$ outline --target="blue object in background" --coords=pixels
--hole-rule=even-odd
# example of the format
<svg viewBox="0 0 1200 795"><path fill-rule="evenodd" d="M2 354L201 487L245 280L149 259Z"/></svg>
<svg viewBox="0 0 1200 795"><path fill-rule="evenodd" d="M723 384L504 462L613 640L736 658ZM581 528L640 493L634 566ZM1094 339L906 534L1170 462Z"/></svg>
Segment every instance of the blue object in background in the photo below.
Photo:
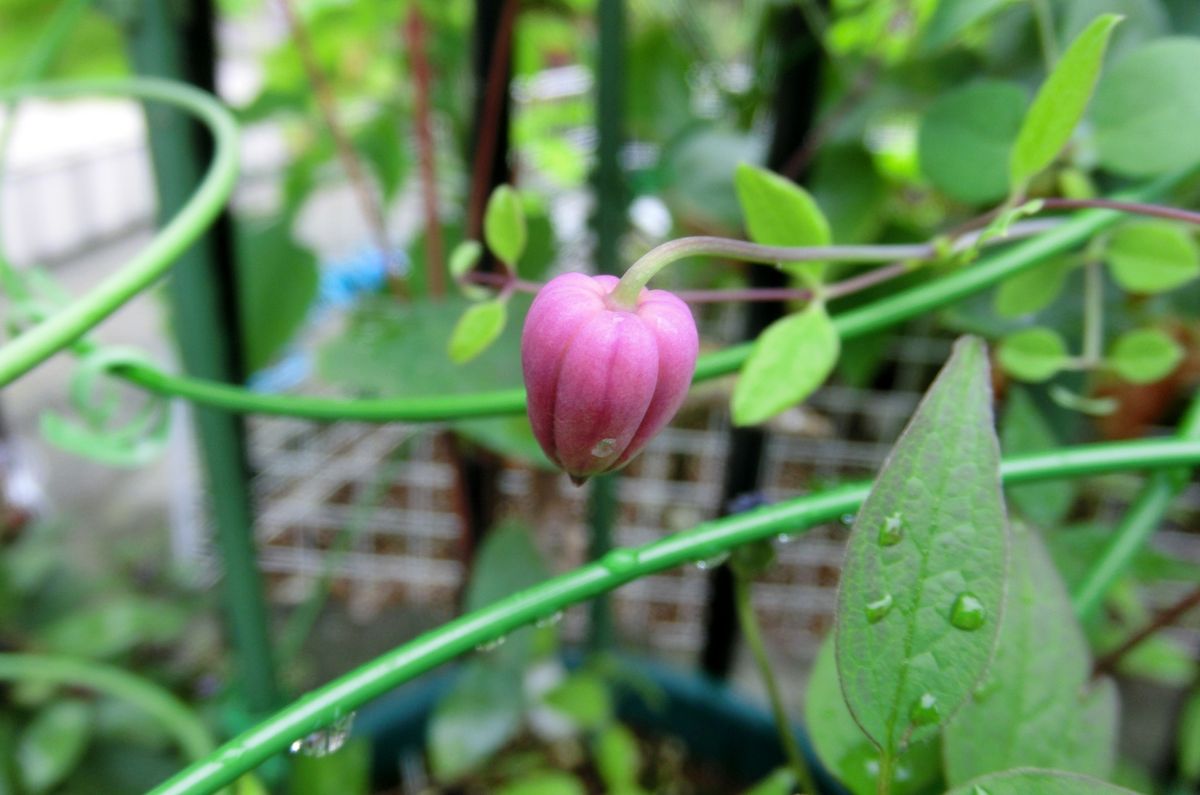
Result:
<svg viewBox="0 0 1200 795"><path fill-rule="evenodd" d="M390 267L399 276L406 275L410 263L406 252L397 249L393 252L391 261L376 247L364 247L347 258L323 264L320 269L316 296L300 332L316 325L330 310L350 308L364 296L378 293L388 282ZM312 353L290 344L280 358L273 364L251 375L246 386L255 391L269 393L284 392L299 385L312 374Z"/></svg>

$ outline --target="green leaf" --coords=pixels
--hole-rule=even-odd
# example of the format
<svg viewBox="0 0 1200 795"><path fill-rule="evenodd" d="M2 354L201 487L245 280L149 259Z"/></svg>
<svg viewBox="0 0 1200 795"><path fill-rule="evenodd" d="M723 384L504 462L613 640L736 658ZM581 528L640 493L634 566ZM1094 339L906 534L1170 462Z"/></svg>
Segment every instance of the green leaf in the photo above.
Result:
<svg viewBox="0 0 1200 795"><path fill-rule="evenodd" d="M947 45L959 43L961 34L973 25L991 15L1011 2L1011 0L955 0L951 2L938 2L922 33L921 43L926 50L935 50Z"/></svg>
<svg viewBox="0 0 1200 795"><path fill-rule="evenodd" d="M1138 795L1132 791L1089 777L1073 773L1051 770L1019 769L984 776L953 789L946 795L1017 795Z"/></svg>
<svg viewBox="0 0 1200 795"><path fill-rule="evenodd" d="M1110 171L1133 177L1149 176L1186 168L1200 161L1200 95L1200 82L1194 78L1200 71L1200 41L1192 36L1154 40L1116 63L1099 84L1091 112L1100 164Z"/></svg>
<svg viewBox="0 0 1200 795"><path fill-rule="evenodd" d="M979 81L940 95L923 115L918 136L918 154L922 170L936 187L951 198L973 204L981 204L1001 199L1007 194L1009 186L1008 161L1013 144L1021 127L1027 101L1024 90L1012 83L996 81Z"/></svg>
<svg viewBox="0 0 1200 795"><path fill-rule="evenodd" d="M775 246L828 246L832 240L830 225L818 205L806 191L794 182L768 170L740 162L735 173L735 187L750 238L756 243ZM825 262L782 262L781 267L805 274L819 282L824 274Z"/></svg>
<svg viewBox="0 0 1200 795"><path fill-rule="evenodd" d="M732 414L735 425L749 425L761 422L804 400L824 382L836 363L840 349L840 340L822 302L813 302L803 310L780 319L767 328L757 339L736 383L732 398Z"/></svg>
<svg viewBox="0 0 1200 795"><path fill-rule="evenodd" d="M482 245L477 240L465 240L458 244L450 254L448 267L450 273L463 295L472 300L485 300L491 295L490 291L484 287L466 282L465 278L476 266L482 257L483 251Z"/></svg>
<svg viewBox="0 0 1200 795"><path fill-rule="evenodd" d="M105 659L129 652L141 644L164 644L179 638L186 626L188 618L186 610L178 605L164 600L127 595L92 605L82 606L46 627L41 635L41 642L55 652L80 656L92 659Z"/></svg>
<svg viewBox="0 0 1200 795"><path fill-rule="evenodd" d="M1200 253L1193 239L1175 225L1158 221L1140 221L1125 225L1116 230L1109 239L1104 255L1114 278L1125 289L1134 293L1159 293L1178 287L1200 275Z"/></svg>
<svg viewBox="0 0 1200 795"><path fill-rule="evenodd" d="M662 168L668 185L664 195L674 215L699 226L734 235L742 227L742 215L734 183L734 176L739 164L746 162L761 162L765 146L760 135L708 124L687 131L663 149Z"/></svg>
<svg viewBox="0 0 1200 795"><path fill-rule="evenodd" d="M54 703L36 714L19 739L16 750L16 756L25 790L32 795L49 791L72 771L84 754L91 735L91 714L86 704L73 700L62 700Z"/></svg>
<svg viewBox="0 0 1200 795"><path fill-rule="evenodd" d="M427 732L428 756L433 775L440 783L452 782L481 767L521 731L524 708L521 668L495 665L484 657L466 663L453 689L437 705L429 721Z"/></svg>
<svg viewBox="0 0 1200 795"><path fill-rule="evenodd" d="M1178 738L1178 763L1179 775L1185 784L1193 786L1200 782L1200 689L1194 689L1188 698L1179 721Z"/></svg>
<svg viewBox="0 0 1200 795"><path fill-rule="evenodd" d="M461 364L475 358L490 346L503 332L506 320L506 299L498 298L472 305L463 314L455 327L448 344L448 353L452 361Z"/></svg>
<svg viewBox="0 0 1200 795"><path fill-rule="evenodd" d="M509 185L501 185L494 190L487 204L484 221L484 237L489 248L497 258L514 268L525 249L527 238L525 216L520 197Z"/></svg>
<svg viewBox="0 0 1200 795"><path fill-rule="evenodd" d="M528 528L514 521L507 521L492 529L486 536L476 555L471 578L467 588L465 608L468 612L484 608L503 598L531 587L549 578L550 574L543 557L538 549ZM524 627L509 634L499 648L489 653L488 657L520 670L530 663L536 650L535 637L540 633L553 633L551 628ZM514 565L513 561L521 561L520 565Z"/></svg>
<svg viewBox="0 0 1200 795"><path fill-rule="evenodd" d="M1183 359L1184 351L1177 341L1162 330L1152 328L1128 331L1115 341L1106 358L1106 364L1124 380L1137 384L1154 383L1171 374Z"/></svg>
<svg viewBox="0 0 1200 795"><path fill-rule="evenodd" d="M539 771L522 777L504 785L497 790L497 795L587 795L587 791L583 784L573 775L559 771Z"/></svg>
<svg viewBox="0 0 1200 795"><path fill-rule="evenodd" d="M288 218L265 221L243 220L236 224L236 258L238 274L239 308L244 354L248 371L253 372L267 366L302 325L317 293L318 279L316 259L310 250L297 244L292 237Z"/></svg>
<svg viewBox="0 0 1200 795"><path fill-rule="evenodd" d="M999 474L999 451L993 423L986 349L980 339L962 338L890 454L856 519L847 547L836 618L836 648L839 674L848 706L862 729L892 759L908 742L928 737L965 701L982 676L994 652L1003 595L1008 538Z"/></svg>
<svg viewBox="0 0 1200 795"><path fill-rule="evenodd" d="M609 792L625 792L637 789L642 763L638 740L632 731L623 725L615 723L604 728L595 738L592 748L596 769Z"/></svg>
<svg viewBox="0 0 1200 795"><path fill-rule="evenodd" d="M784 767L777 769L750 789L745 791L742 795L792 795L796 790L796 782L795 777L790 768Z"/></svg>
<svg viewBox="0 0 1200 795"><path fill-rule="evenodd" d="M1001 423L1001 446L1006 455L1019 455L1045 452L1059 447L1059 442L1049 424L1043 417L1028 392L1022 389L1011 389ZM1006 488L1011 505L1030 522L1043 529L1055 529L1073 505L1075 490L1070 480L1057 481L1049 480L1044 482Z"/></svg>
<svg viewBox="0 0 1200 795"><path fill-rule="evenodd" d="M1029 180L1051 164L1068 141L1084 112L1099 75L1106 46L1112 31L1122 17L1108 13L1096 19L1071 43L1039 90L1025 118L1012 150L1009 165L1011 185L1020 193Z"/></svg>
<svg viewBox="0 0 1200 795"><path fill-rule="evenodd" d="M832 634L823 639L810 673L805 701L805 721L813 747L825 767L855 795L875 795L877 791L880 754L856 722L845 702L838 676L834 639ZM896 761L892 795L913 795L927 791L940 777L941 764L939 739L935 735L909 744Z"/></svg>
<svg viewBox="0 0 1200 795"><path fill-rule="evenodd" d="M544 696L545 703L557 712L562 713L582 729L597 729L610 722L613 716L612 696L605 682L593 673L579 672L571 675Z"/></svg>
<svg viewBox="0 0 1200 795"><path fill-rule="evenodd" d="M1069 254L1050 259L1034 267L1023 270L1001 283L995 295L994 310L999 317L1013 319L1034 314L1049 306L1061 293L1067 276L1077 263L1077 259Z"/></svg>
<svg viewBox="0 0 1200 795"><path fill-rule="evenodd" d="M861 145L831 143L822 146L815 160L808 183L813 198L826 215L835 241L843 243L860 243L874 240L886 221L885 205L889 197L888 186L875 168L870 155Z"/></svg>
<svg viewBox="0 0 1200 795"><path fill-rule="evenodd" d="M300 754L289 755L289 784L288 795L368 795L372 792L371 779L371 742L364 737L352 737L336 752L322 755Z"/></svg>
<svg viewBox="0 0 1200 795"><path fill-rule="evenodd" d="M1031 531L1018 527L1014 529L1011 574L996 656L983 683L944 730L946 773L950 784L961 783L983 774L1021 767L1053 768L1107 778L1111 773L1116 751L1118 705L1115 687L1110 679L1092 682L1090 647L1075 616L1068 594L1041 540Z"/></svg>
<svg viewBox="0 0 1200 795"><path fill-rule="evenodd" d="M1013 377L1030 382L1039 382L1047 380L1064 368L1069 362L1066 345L1059 333L1046 327L1035 327L1016 332L1004 338L997 351L997 358L1002 368Z"/></svg>

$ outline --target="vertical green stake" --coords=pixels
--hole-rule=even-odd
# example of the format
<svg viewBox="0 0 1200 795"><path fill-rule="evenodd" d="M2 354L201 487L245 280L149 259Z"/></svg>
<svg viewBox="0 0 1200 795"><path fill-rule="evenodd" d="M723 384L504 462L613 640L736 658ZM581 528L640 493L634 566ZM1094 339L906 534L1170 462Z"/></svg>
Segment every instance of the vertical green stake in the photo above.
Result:
<svg viewBox="0 0 1200 795"><path fill-rule="evenodd" d="M244 444L244 427L236 415L199 407L194 409L195 425L223 570L223 595L232 637L243 704L253 714L263 714L278 706L279 699L261 578L256 563L249 479ZM238 341L234 297L230 275L222 272L218 235L210 231L182 256L174 266L167 282L172 321L184 367L190 375L228 382L238 382ZM137 74L193 82L187 68L211 70L210 31L204 28L211 19L210 3L179 4L142 0L127 10L127 38L131 60ZM196 187L202 174L205 147L194 124L178 111L148 105L146 113L161 221L175 214Z"/></svg>
<svg viewBox="0 0 1200 795"><path fill-rule="evenodd" d="M624 0L599 0L597 7L598 46L596 123L598 140L597 165L592 178L597 207L593 220L596 237L596 265L598 272L618 274L622 271L619 258L620 244L626 225L627 195L620 163L620 154L624 133ZM588 515L591 559L596 560L612 547L612 536L617 514L617 474L593 478L590 488ZM602 651L612 646L614 632L609 598L606 593L593 600L591 607L591 632L589 644L593 651Z"/></svg>

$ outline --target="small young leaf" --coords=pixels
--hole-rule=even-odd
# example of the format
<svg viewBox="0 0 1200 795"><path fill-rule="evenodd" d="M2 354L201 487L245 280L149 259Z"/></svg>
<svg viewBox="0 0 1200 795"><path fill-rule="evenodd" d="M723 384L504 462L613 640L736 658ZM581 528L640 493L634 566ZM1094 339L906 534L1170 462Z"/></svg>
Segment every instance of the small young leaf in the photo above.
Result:
<svg viewBox="0 0 1200 795"><path fill-rule="evenodd" d="M789 768L784 767L775 770L765 778L746 791L741 795L792 795L796 790L796 781L795 776Z"/></svg>
<svg viewBox="0 0 1200 795"><path fill-rule="evenodd" d="M556 711L561 713L583 729L597 729L611 721L613 714L612 694L601 677L585 672L580 672L571 675L560 684L544 696L545 703Z"/></svg>
<svg viewBox="0 0 1200 795"><path fill-rule="evenodd" d="M471 360L488 348L502 334L506 320L506 299L497 298L472 305L462 315L451 336L448 347L448 352L452 361L461 364Z"/></svg>
<svg viewBox="0 0 1200 795"><path fill-rule="evenodd" d="M1115 686L1109 678L1091 683L1091 657L1088 643L1074 614L1067 591L1040 539L1031 530L1014 528L1010 580L996 656L981 687L944 729L944 753L948 783L958 784L984 774L1022 767L1052 768L1108 778L1116 755L1117 703Z"/></svg>
<svg viewBox="0 0 1200 795"><path fill-rule="evenodd" d="M928 737L963 704L983 675L994 651L1003 599L1008 533L999 475L999 450L994 428L986 350L981 340L962 338L890 454L856 519L847 547L836 616L836 654L844 695L856 721L883 752L894 760L905 745Z"/></svg>
<svg viewBox="0 0 1200 795"><path fill-rule="evenodd" d="M603 729L596 737L593 743L593 752L596 768L608 791L613 792L636 791L642 764L638 741L632 731L623 725L615 723Z"/></svg>
<svg viewBox="0 0 1200 795"><path fill-rule="evenodd" d="M1029 769L1019 769L983 776L953 789L946 795L1139 795L1133 791L1086 776L1062 771Z"/></svg>
<svg viewBox="0 0 1200 795"><path fill-rule="evenodd" d="M573 775L567 772L546 770L531 773L500 787L497 791L497 795L586 795L587 791L583 784Z"/></svg>
<svg viewBox="0 0 1200 795"><path fill-rule="evenodd" d="M1001 447L1006 455L1032 454L1051 450L1060 446L1053 430L1041 414L1028 393L1022 389L1010 389L1005 411L1001 421ZM1010 487L1006 489L1011 505L1023 516L1039 528L1050 529L1056 528L1070 509L1074 500L1074 488L1070 480L1052 481Z"/></svg>
<svg viewBox="0 0 1200 795"><path fill-rule="evenodd" d="M86 704L75 700L63 700L54 703L37 713L21 735L16 747L16 759L26 792L41 793L49 791L73 771L86 749L92 731L90 710Z"/></svg>
<svg viewBox="0 0 1200 795"><path fill-rule="evenodd" d="M484 236L488 246L496 257L510 266L514 267L524 251L527 240L527 233L524 212L519 195L509 185L501 185L493 191L486 208L484 220Z"/></svg>
<svg viewBox="0 0 1200 795"><path fill-rule="evenodd" d="M868 739L854 719L845 703L838 677L833 635L827 635L820 646L809 677L805 701L805 721L814 749L824 766L855 795L875 795L878 787L879 751ZM915 795L929 790L931 785L939 780L941 763L939 738L934 736L910 744L895 762L895 774L892 789L893 795Z"/></svg>
<svg viewBox="0 0 1200 795"><path fill-rule="evenodd" d="M484 300L492 294L489 290L481 286L467 282L466 277L477 265L483 254L483 247L477 240L464 240L456 246L450 254L448 267L452 278L464 296L472 300Z"/></svg>
<svg viewBox="0 0 1200 795"><path fill-rule="evenodd" d="M1106 259L1116 281L1125 289L1134 293L1153 294L1173 289L1200 275L1200 253L1194 240L1185 232L1172 224L1156 221L1142 221L1124 225L1113 233L1106 249Z"/></svg>
<svg viewBox="0 0 1200 795"><path fill-rule="evenodd" d="M1005 371L1016 378L1030 382L1041 382L1049 379L1066 366L1069 360L1065 343L1057 332L1048 328L1036 327L1016 332L1003 339L997 351L998 361Z"/></svg>
<svg viewBox="0 0 1200 795"><path fill-rule="evenodd" d="M1178 762L1179 774L1184 783L1193 786L1200 783L1200 689L1194 689L1188 698L1179 721L1178 741Z"/></svg>
<svg viewBox="0 0 1200 795"><path fill-rule="evenodd" d="M984 203L1004 198L1009 188L1007 164L1011 149L1021 125L1026 105L1026 93L1016 84L997 81L981 81L941 94L922 116L918 137L918 154L922 170L937 188L952 198L969 203Z"/></svg>
<svg viewBox="0 0 1200 795"><path fill-rule="evenodd" d="M789 246L824 246L830 244L832 237L829 223L813 198L799 185L770 171L740 162L735 173L735 186L750 238L755 242L766 245ZM780 263L819 279L823 275L824 265L818 262Z"/></svg>
<svg viewBox="0 0 1200 795"><path fill-rule="evenodd" d="M1107 416L1113 414L1120 405L1115 398L1107 397L1093 397L1077 393L1060 384L1054 384L1050 386L1049 395L1052 401L1063 408L1091 416Z"/></svg>
<svg viewBox="0 0 1200 795"><path fill-rule="evenodd" d="M1010 180L1014 190L1020 192L1029 180L1051 164L1068 141L1085 110L1099 75L1110 34L1122 17L1112 14L1106 14L1096 19L1071 43L1039 90L1026 116L1014 145L1009 162Z"/></svg>
<svg viewBox="0 0 1200 795"><path fill-rule="evenodd" d="M836 363L840 348L840 339L822 303L814 302L802 311L777 320L759 336L743 368L732 397L733 421L738 425L749 425L761 422L804 400L825 381Z"/></svg>
<svg viewBox="0 0 1200 795"><path fill-rule="evenodd" d="M1154 40L1117 62L1097 87L1091 115L1095 128L1095 140L1101 165L1108 170L1130 177L1151 176L1191 166L1200 160L1200 91L1200 82L1194 78L1200 71L1200 39L1179 36Z"/></svg>
<svg viewBox="0 0 1200 795"><path fill-rule="evenodd" d="M1067 276L1077 261L1075 257L1068 255L1050 259L1032 268L1025 269L1001 283L995 295L994 310L999 317L1013 319L1037 313L1051 304L1061 292Z"/></svg>
<svg viewBox="0 0 1200 795"><path fill-rule="evenodd" d="M1184 352L1178 342L1161 330L1150 328L1130 331L1119 337L1112 346L1106 359L1106 364L1125 380L1137 384L1153 383L1164 378L1173 372L1183 358Z"/></svg>

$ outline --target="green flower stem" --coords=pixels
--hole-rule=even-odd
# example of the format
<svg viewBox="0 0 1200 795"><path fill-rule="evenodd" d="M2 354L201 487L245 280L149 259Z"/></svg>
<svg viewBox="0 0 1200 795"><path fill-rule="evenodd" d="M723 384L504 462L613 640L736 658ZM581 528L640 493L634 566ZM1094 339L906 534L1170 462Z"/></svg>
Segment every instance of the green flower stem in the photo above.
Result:
<svg viewBox="0 0 1200 795"><path fill-rule="evenodd" d="M171 736L188 760L201 759L213 751L215 743L207 728L189 708L169 692L146 680L114 667L91 661L51 655L0 653L0 680L16 682L38 682L87 689L118 699L134 706L156 719Z"/></svg>
<svg viewBox="0 0 1200 795"><path fill-rule="evenodd" d="M185 85L158 79L126 79L40 84L0 90L0 103L24 97L63 98L98 95L139 98L143 100L165 102L193 114L207 126L215 137L215 155L204 180L183 210L130 262L66 308L29 329L0 349L0 387L10 383L55 353L67 347L165 274L175 259L190 246L215 218L230 196L238 173L238 128L232 114L212 96Z"/></svg>
<svg viewBox="0 0 1200 795"><path fill-rule="evenodd" d="M115 372L135 385L166 396L173 396L229 411L298 417L321 421L344 420L366 422L432 422L481 417L516 415L525 412L525 392L520 388L455 395L361 400L261 394L237 387L199 379L177 376L146 366L124 366ZM992 286L1056 254L1075 248L1122 217L1115 209L1087 210L1035 237L984 257L973 265L937 279L888 296L861 307L834 315L834 324L843 340L859 337L944 306ZM693 382L700 382L738 371L748 355L752 344L746 343L700 357ZM1167 190L1186 175L1180 174L1151 183L1122 198L1141 202Z"/></svg>
<svg viewBox="0 0 1200 795"><path fill-rule="evenodd" d="M601 559L458 618L399 647L312 692L232 740L207 758L186 768L153 791L152 795L196 795L215 791L289 746L291 742L331 723L340 716L442 664L528 624L644 576L694 561L711 558L735 547L783 533L797 534L858 509L870 486L860 482L702 524L688 531L666 537L641 547L613 549ZM1080 446L1004 461L1001 471L1007 483L1014 484L1138 469L1169 468L1200 463L1200 441L1169 439Z"/></svg>
<svg viewBox="0 0 1200 795"><path fill-rule="evenodd" d="M1090 567L1084 580L1073 595L1073 601L1077 614L1085 621L1092 617L1115 582L1126 573L1137 555L1158 527L1173 501L1187 484L1188 472L1179 470L1165 470L1152 473L1117 527L1098 561ZM1192 443L1200 439L1200 392L1194 398L1176 433L1176 439Z"/></svg>
<svg viewBox="0 0 1200 795"><path fill-rule="evenodd" d="M695 256L712 256L766 264L782 262L806 261L855 262L891 262L899 260L930 259L938 255L936 248L930 244L796 247L766 246L739 240L716 237L697 236L676 239L657 246L637 260L625 273L611 295L613 302L620 306L634 307L643 288L664 267L678 260Z"/></svg>
<svg viewBox="0 0 1200 795"><path fill-rule="evenodd" d="M802 791L814 795L818 792L814 779L796 741L761 632L753 605L751 592L752 580L740 573L734 568L734 598L739 623L745 640L758 668L766 689L777 731L788 762Z"/></svg>

